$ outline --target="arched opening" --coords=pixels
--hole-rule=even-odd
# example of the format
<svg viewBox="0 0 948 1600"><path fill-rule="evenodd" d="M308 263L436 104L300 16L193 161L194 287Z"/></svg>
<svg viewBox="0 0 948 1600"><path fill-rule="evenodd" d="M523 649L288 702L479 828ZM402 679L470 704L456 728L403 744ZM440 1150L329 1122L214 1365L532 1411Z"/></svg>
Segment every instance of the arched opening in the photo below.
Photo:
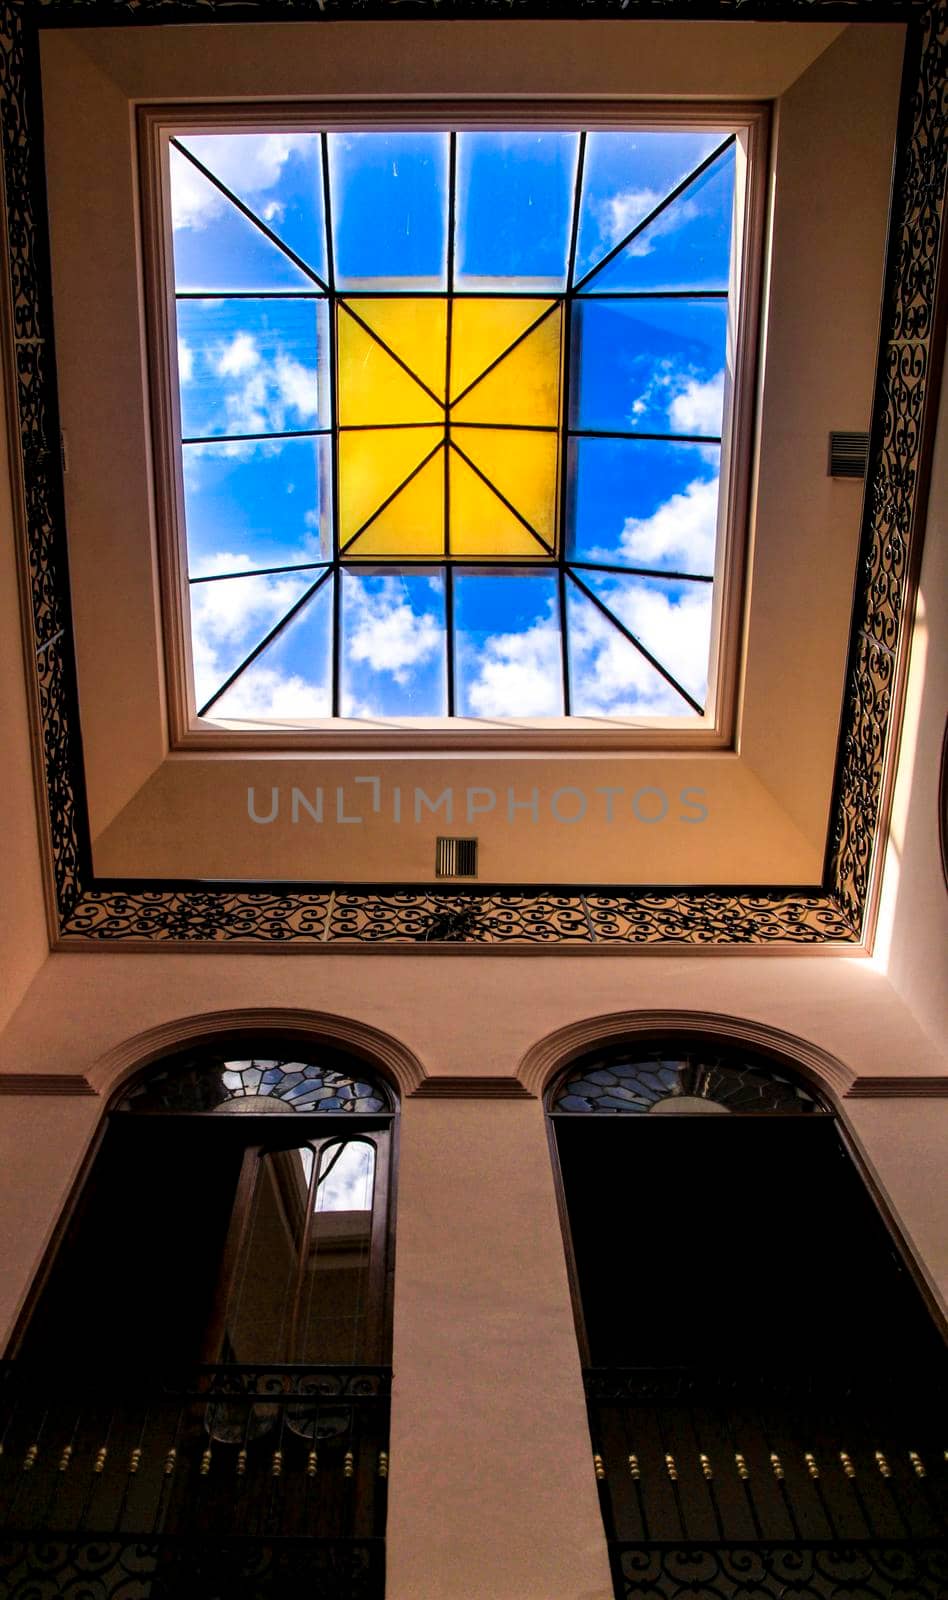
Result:
<svg viewBox="0 0 948 1600"><path fill-rule="evenodd" d="M832 1105L786 1063L721 1040L668 1034L612 1043L573 1061L552 1080L547 1102L583 1364L594 1459L617 1596L693 1594L699 1578L710 1594L784 1595L792 1576L812 1595L935 1596L944 1594L944 1438L937 1402L944 1375L944 1343L851 1157Z"/></svg>
<svg viewBox="0 0 948 1600"><path fill-rule="evenodd" d="M271 1038L232 1038L157 1062L122 1086L106 1119L86 1180L38 1291L7 1378L0 1491L8 1526L23 1533L22 1557L12 1572L13 1594L28 1593L53 1549L57 1592L92 1568L105 1596L120 1592L132 1569L147 1599L187 1592L196 1566L209 1595L284 1595L289 1581L335 1596L335 1573L357 1572L367 1597L382 1594L390 1380L393 1158L398 1100L378 1070L341 1050Z"/></svg>

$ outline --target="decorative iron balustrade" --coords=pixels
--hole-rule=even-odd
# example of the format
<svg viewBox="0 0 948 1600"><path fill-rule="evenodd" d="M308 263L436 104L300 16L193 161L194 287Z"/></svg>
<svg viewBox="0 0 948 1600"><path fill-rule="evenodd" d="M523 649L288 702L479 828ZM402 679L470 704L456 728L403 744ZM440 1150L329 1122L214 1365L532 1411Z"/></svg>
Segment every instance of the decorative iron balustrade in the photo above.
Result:
<svg viewBox="0 0 948 1600"><path fill-rule="evenodd" d="M0 1591L10 1597L88 1594L167 1600L187 1593L257 1600L304 1591L319 1600L380 1600L383 1590L391 1369L378 1367L205 1366L161 1384L124 1374L50 1375L9 1363L4 1370L0 1420Z"/></svg>
<svg viewBox="0 0 948 1600"><path fill-rule="evenodd" d="M730 1375L670 1369L588 1369L585 1376L595 1471L607 1534L616 1600L675 1600L686 1595L708 1600L742 1600L793 1595L796 1600L944 1600L948 1585L948 1427L931 1386L911 1385L892 1372L801 1380L780 1373Z"/></svg>

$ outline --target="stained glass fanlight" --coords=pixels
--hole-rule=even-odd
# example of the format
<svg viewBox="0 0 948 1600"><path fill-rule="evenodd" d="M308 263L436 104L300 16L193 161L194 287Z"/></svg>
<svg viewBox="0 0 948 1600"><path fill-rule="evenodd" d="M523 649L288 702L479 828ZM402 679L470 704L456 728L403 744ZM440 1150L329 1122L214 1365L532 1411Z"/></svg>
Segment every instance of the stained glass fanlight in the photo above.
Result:
<svg viewBox="0 0 948 1600"><path fill-rule="evenodd" d="M585 1059L570 1069L553 1093L549 1109L559 1113L603 1113L641 1115L724 1113L771 1113L794 1114L823 1112L826 1108L809 1091L762 1060L709 1046L678 1047L667 1045L637 1050L617 1051Z"/></svg>
<svg viewBox="0 0 948 1600"><path fill-rule="evenodd" d="M220 133L172 137L169 148L184 492L196 711L218 721L300 725L326 718L703 717L707 699L719 506L719 462L726 407L737 135L719 130Z"/></svg>

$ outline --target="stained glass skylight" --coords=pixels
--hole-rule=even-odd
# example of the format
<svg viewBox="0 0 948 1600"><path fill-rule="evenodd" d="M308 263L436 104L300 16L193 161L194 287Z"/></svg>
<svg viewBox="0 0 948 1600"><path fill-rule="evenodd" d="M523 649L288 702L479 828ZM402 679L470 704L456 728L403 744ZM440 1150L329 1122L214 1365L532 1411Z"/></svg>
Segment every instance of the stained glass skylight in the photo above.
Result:
<svg viewBox="0 0 948 1600"><path fill-rule="evenodd" d="M196 711L215 722L304 726L327 719L475 718L701 719L707 701L724 423L735 204L736 135L719 130L180 133L169 144L184 508Z"/></svg>

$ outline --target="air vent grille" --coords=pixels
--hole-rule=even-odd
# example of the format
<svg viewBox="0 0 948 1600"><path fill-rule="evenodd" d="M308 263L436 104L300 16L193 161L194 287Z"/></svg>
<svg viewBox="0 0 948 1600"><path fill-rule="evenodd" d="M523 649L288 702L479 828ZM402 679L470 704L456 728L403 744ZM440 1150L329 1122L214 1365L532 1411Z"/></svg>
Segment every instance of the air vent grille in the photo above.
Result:
<svg viewBox="0 0 948 1600"><path fill-rule="evenodd" d="M439 837L437 841L435 871L437 877L477 877L477 839Z"/></svg>
<svg viewBox="0 0 948 1600"><path fill-rule="evenodd" d="M828 475L832 477L864 480L867 472L869 434L864 432L831 432L829 436L829 454Z"/></svg>

